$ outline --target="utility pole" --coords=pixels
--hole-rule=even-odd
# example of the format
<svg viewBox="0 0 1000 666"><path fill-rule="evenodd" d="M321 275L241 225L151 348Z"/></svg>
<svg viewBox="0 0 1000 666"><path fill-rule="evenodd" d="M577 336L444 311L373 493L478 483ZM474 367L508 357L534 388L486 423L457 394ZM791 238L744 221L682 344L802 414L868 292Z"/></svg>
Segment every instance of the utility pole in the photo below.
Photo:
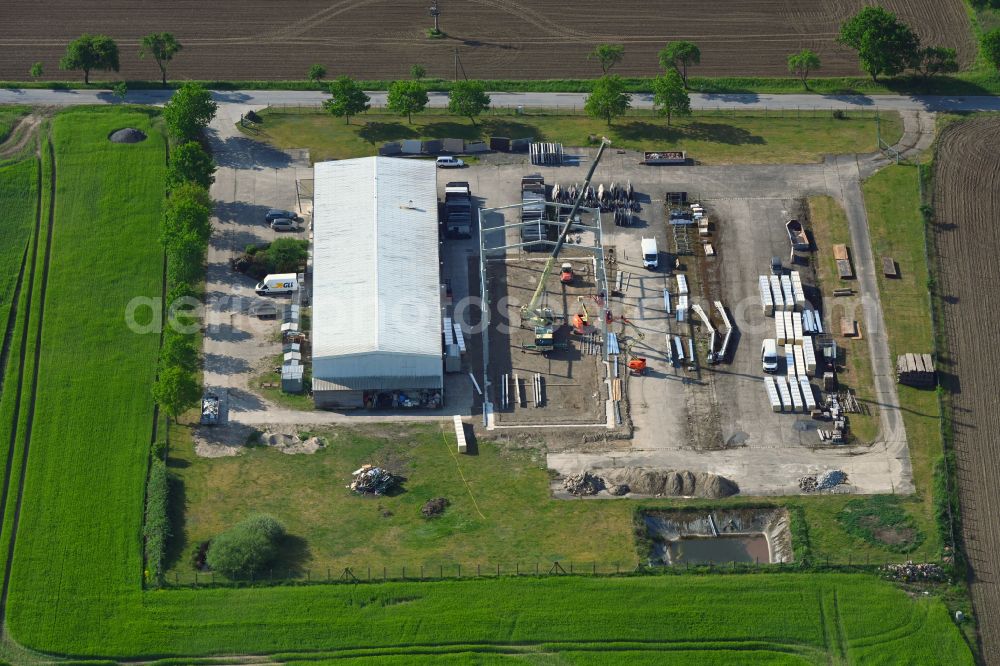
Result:
<svg viewBox="0 0 1000 666"><path fill-rule="evenodd" d="M434 21L434 26L433 30L435 34L440 33L439 22L440 10L438 6L438 0L434 0L432 5L429 10L429 14L433 17Z"/></svg>
<svg viewBox="0 0 1000 666"><path fill-rule="evenodd" d="M458 49L459 48L455 47L454 52L454 80L457 81L458 79L459 57L458 53Z"/></svg>

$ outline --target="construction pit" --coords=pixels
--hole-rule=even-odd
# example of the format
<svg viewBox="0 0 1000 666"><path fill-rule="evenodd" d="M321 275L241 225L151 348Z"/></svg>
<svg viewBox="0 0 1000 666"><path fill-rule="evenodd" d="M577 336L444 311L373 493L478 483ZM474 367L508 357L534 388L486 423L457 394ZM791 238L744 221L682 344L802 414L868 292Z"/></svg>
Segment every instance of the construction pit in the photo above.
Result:
<svg viewBox="0 0 1000 666"><path fill-rule="evenodd" d="M649 510L640 512L649 545L648 559L651 565L679 566L692 564L765 563L784 563L793 561L790 522L787 510L782 508L748 508L744 509L698 510Z"/></svg>

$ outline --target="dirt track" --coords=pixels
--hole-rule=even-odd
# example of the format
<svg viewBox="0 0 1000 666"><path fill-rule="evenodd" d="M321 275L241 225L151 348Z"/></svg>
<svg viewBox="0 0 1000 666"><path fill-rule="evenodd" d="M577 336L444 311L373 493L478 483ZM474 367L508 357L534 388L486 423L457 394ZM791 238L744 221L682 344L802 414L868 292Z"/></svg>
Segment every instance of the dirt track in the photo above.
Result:
<svg viewBox="0 0 1000 666"><path fill-rule="evenodd" d="M624 43L627 57L614 71L624 75L649 75L658 72L657 53L668 40L689 39L701 45L703 56L697 75L787 75L786 55L807 46L821 55L824 75L858 74L856 56L834 43L839 24L867 3L862 0L675 0L671 2L580 0L571 4L560 0L441 0L441 26L450 38L430 41L423 33L431 24L427 0L304 0L293 3L258 0L205 2L190 0L137 5L119 0L51 0L41 12L37 3L15 0L4 5L4 29L0 41L0 79L24 80L33 61L43 62L47 78L59 76L58 62L67 41L84 32L107 34L120 42L122 70L120 76L94 72L93 78L159 79L154 61L137 59L140 36L155 31L172 31L185 47L171 70L174 78L227 79L302 79L310 63L324 63L332 74L344 73L365 78L392 78L406 76L412 63L423 63L431 76L453 77L456 47L468 78L590 78L601 71L586 55L598 42ZM914 27L926 43L957 48L962 64L970 63L976 53L962 0L884 0L879 2Z"/></svg>
<svg viewBox="0 0 1000 666"><path fill-rule="evenodd" d="M1000 664L1000 522L1000 451L997 447L997 434L1000 430L1000 413L996 408L1000 382L995 360L995 314L1000 308L1000 293L995 287L1000 281L1000 267L996 260L1000 247L1000 229L997 225L997 212L1000 208L1000 158L995 149L1000 143L1000 117L977 119L948 127L942 135L935 176L936 241L950 357L941 364L942 381L953 395L955 449L957 454L964 541L974 574L972 592L982 642L984 661L989 664Z"/></svg>

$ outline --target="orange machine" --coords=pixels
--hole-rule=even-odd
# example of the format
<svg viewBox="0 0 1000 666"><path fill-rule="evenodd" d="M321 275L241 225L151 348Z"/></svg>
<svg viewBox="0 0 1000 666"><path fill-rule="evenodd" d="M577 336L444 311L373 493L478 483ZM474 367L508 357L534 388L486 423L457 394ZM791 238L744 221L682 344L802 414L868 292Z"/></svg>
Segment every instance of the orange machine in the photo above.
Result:
<svg viewBox="0 0 1000 666"><path fill-rule="evenodd" d="M647 368L647 362L646 358L640 357L634 357L629 360L628 365L629 370L635 375L645 375Z"/></svg>
<svg viewBox="0 0 1000 666"><path fill-rule="evenodd" d="M562 284L569 284L573 281L574 275L573 269L571 263L563 263L561 267L560 274L560 280Z"/></svg>

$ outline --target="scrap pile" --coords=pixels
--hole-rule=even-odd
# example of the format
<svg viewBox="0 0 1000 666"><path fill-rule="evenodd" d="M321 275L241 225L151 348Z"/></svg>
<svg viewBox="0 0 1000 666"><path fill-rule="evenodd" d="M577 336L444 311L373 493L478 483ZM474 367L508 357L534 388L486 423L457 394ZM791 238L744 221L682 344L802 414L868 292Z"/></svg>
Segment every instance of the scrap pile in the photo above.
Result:
<svg viewBox="0 0 1000 666"><path fill-rule="evenodd" d="M603 489L604 485L603 479L588 472L584 472L566 478L563 483L564 489L570 493L576 495L595 495Z"/></svg>
<svg viewBox="0 0 1000 666"><path fill-rule="evenodd" d="M798 482L799 488L804 492L814 492L833 489L837 486L847 483L848 477L846 473L840 470L830 470L818 476L812 475L801 477Z"/></svg>
<svg viewBox="0 0 1000 666"><path fill-rule="evenodd" d="M942 567L932 563L916 564L911 561L908 561L902 564L888 564L880 569L886 577L892 580L907 582L928 581L943 581L947 579L947 575Z"/></svg>
<svg viewBox="0 0 1000 666"><path fill-rule="evenodd" d="M382 495L396 484L397 480L393 475L386 470L369 464L366 464L351 474L354 478L348 488L353 491L360 494L367 494Z"/></svg>
<svg viewBox="0 0 1000 666"><path fill-rule="evenodd" d="M836 394L828 394L822 413L823 418L831 420L833 427L829 429L817 429L821 441L836 444L846 444L849 427L847 417L848 408ZM856 400L851 396L854 406L858 405Z"/></svg>

